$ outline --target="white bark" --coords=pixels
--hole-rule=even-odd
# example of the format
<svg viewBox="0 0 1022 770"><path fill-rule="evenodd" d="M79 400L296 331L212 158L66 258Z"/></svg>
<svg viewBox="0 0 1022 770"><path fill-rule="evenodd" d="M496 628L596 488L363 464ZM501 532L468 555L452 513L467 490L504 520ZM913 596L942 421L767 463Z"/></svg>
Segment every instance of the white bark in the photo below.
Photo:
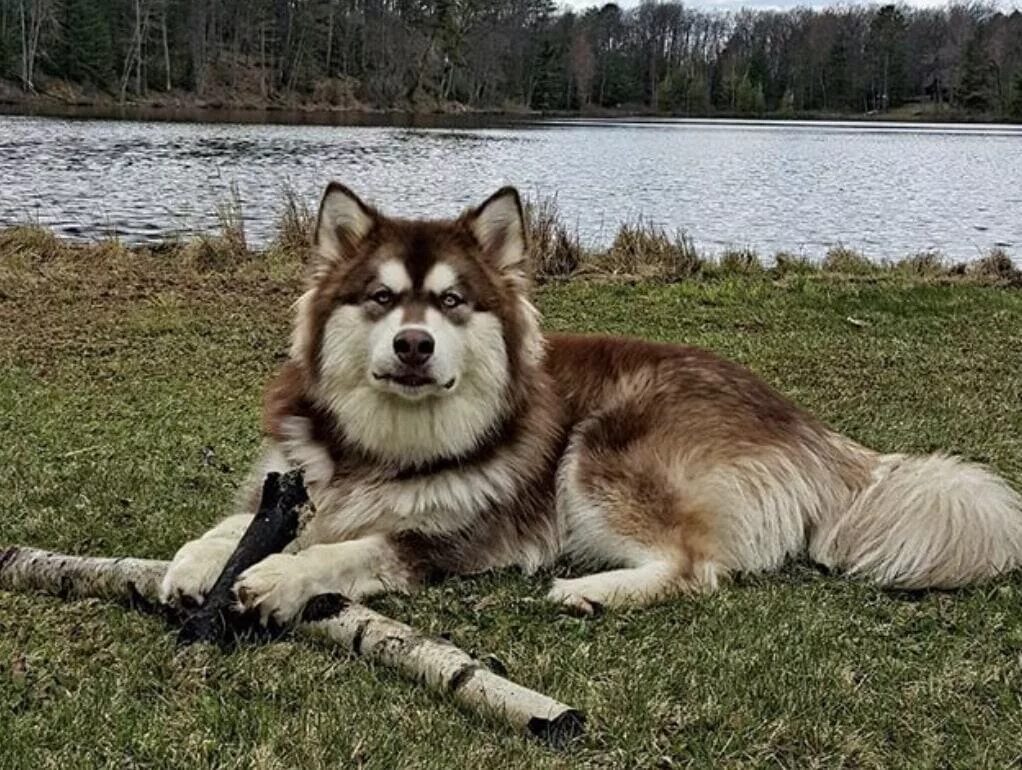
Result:
<svg viewBox="0 0 1022 770"><path fill-rule="evenodd" d="M143 73L146 55L144 49L149 32L150 14L150 8L148 3L144 3L140 0L134 0L134 24L131 42L125 56L123 71L120 88L120 99L122 103L126 100L127 88L133 74L135 79L135 90L136 96L141 96L144 90L145 80ZM164 36L167 31L164 25Z"/></svg>
<svg viewBox="0 0 1022 770"><path fill-rule="evenodd" d="M582 733L584 720L581 712L540 693L517 684L489 670L483 664L449 642L427 637L406 625L361 605L351 604L326 619L300 623L294 628L296 635L324 640L398 671L432 690L447 694L463 706L559 746ZM131 558L76 557L30 548L12 547L0 552L0 590L51 593L67 598L92 597L123 601L142 599L158 604L158 589L169 562Z"/></svg>
<svg viewBox="0 0 1022 770"><path fill-rule="evenodd" d="M168 40L168 29L167 4L165 0L162 10L162 35L163 53L165 73L165 91L170 92L172 88L171 67Z"/></svg>
<svg viewBox="0 0 1022 770"><path fill-rule="evenodd" d="M23 89L31 92L35 92L34 77L35 67L41 35L43 28L51 22L53 9L51 0L30 0L27 4L25 0L21 0L19 5L20 11L22 73Z"/></svg>

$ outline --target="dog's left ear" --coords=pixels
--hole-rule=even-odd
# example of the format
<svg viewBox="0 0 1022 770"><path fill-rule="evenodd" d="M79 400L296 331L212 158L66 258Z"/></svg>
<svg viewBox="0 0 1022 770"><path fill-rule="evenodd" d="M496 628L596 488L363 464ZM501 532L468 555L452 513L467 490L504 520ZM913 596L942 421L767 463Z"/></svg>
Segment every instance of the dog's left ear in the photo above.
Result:
<svg viewBox="0 0 1022 770"><path fill-rule="evenodd" d="M528 272L528 246L523 208L517 189L509 186L499 190L478 207L468 213L467 219L470 230L480 244L484 254L491 264L503 273L518 273L524 275Z"/></svg>

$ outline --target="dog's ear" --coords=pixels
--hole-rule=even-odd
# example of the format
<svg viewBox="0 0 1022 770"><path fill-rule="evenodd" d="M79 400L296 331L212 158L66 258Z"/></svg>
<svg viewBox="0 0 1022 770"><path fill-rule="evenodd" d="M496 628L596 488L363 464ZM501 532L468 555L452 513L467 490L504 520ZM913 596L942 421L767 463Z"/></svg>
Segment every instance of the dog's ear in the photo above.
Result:
<svg viewBox="0 0 1022 770"><path fill-rule="evenodd" d="M320 204L315 235L315 246L320 259L329 264L338 263L350 258L361 240L370 232L379 215L374 209L366 204L347 187L337 182L331 182L327 187Z"/></svg>
<svg viewBox="0 0 1022 770"><path fill-rule="evenodd" d="M523 207L517 190L513 187L504 187L496 192L482 204L467 214L467 223L488 261L501 272L525 276L528 270L528 246Z"/></svg>

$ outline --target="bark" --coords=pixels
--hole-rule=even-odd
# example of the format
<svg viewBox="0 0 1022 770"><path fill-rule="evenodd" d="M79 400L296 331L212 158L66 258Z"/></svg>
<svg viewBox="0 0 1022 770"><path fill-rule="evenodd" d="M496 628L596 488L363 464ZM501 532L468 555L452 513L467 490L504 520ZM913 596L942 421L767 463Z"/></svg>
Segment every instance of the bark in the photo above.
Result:
<svg viewBox="0 0 1022 770"><path fill-rule="evenodd" d="M31 81L31 75L29 65L30 58L29 53L29 44L28 31L26 19L26 13L25 0L21 0L19 7L20 9L20 19L22 58L22 82L23 88L27 91L34 91Z"/></svg>
<svg viewBox="0 0 1022 770"><path fill-rule="evenodd" d="M170 92L172 88L171 70L171 66L168 41L168 29L167 8L164 4L162 20L162 37L163 53L165 72L165 91Z"/></svg>
<svg viewBox="0 0 1022 770"><path fill-rule="evenodd" d="M28 9L25 0L21 0L20 7L22 66L22 78L24 91L35 92L34 76L41 35L44 26L48 21L52 9L46 0L32 0Z"/></svg>
<svg viewBox="0 0 1022 770"><path fill-rule="evenodd" d="M336 7L336 0L330 0L329 4L327 28L327 36L325 56L325 73L327 78L332 77L332 57Z"/></svg>
<svg viewBox="0 0 1022 770"><path fill-rule="evenodd" d="M504 678L449 642L426 637L407 625L391 619L361 605L345 603L340 597L319 597L311 602L302 621L293 629L296 636L321 640L396 670L433 691L452 697L464 708L534 736L562 748L584 730L584 715L569 706ZM11 547L0 553L0 590L50 593L66 598L92 597L144 605L158 605L158 589L169 562L126 557L114 558L72 556L30 548Z"/></svg>
<svg viewBox="0 0 1022 770"><path fill-rule="evenodd" d="M119 91L120 95L120 100L123 104L126 100L128 84L130 80L137 49L138 30L136 29L133 33L130 45L126 53L122 70L122 74Z"/></svg>
<svg viewBox="0 0 1022 770"><path fill-rule="evenodd" d="M135 23L137 39L137 48L135 74L135 89L136 95L142 95L142 85L143 79L142 74L144 55L144 45L145 33L144 28L148 22L142 23L142 11L141 0L136 0L135 5Z"/></svg>
<svg viewBox="0 0 1022 770"><path fill-rule="evenodd" d="M193 83L193 90L199 96L203 95L206 83L207 51L207 0L192 0L189 4L189 16L188 25L190 37L189 44Z"/></svg>

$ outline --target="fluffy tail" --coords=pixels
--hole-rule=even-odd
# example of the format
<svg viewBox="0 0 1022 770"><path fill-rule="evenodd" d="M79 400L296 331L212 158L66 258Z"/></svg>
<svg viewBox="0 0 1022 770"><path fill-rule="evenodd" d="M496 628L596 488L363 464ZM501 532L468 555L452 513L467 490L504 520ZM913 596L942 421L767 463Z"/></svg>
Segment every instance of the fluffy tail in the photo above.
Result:
<svg viewBox="0 0 1022 770"><path fill-rule="evenodd" d="M809 548L811 557L819 563L876 581L883 585L902 589L953 588L997 575L1022 565L1022 497L1003 480L984 467L940 454L931 456L877 455L871 483L854 497L849 508L832 522L826 522L814 533Z"/></svg>

